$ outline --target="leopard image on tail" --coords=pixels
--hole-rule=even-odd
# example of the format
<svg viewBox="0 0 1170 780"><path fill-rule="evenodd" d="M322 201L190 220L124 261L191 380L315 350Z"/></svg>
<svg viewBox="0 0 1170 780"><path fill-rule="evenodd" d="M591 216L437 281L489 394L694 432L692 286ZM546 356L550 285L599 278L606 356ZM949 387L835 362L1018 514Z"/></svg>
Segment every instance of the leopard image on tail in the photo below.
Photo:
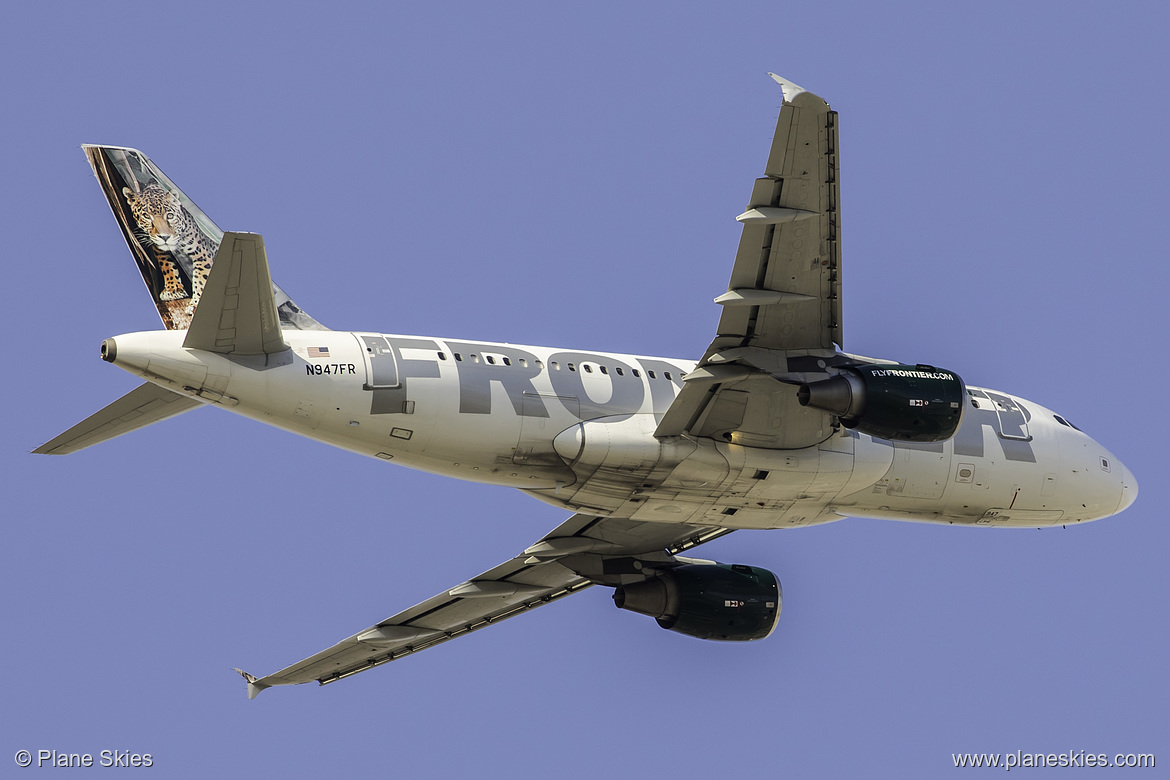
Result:
<svg viewBox="0 0 1170 780"><path fill-rule="evenodd" d="M164 288L157 296L163 301L172 301L189 297L179 273L176 255L181 253L190 260L192 288L190 296L193 303L197 304L209 274L218 245L202 231L174 193L152 183L136 193L128 187L122 187L122 193L133 214L139 230L136 235L140 243L148 249L154 249L163 276Z"/></svg>
<svg viewBox="0 0 1170 780"><path fill-rule="evenodd" d="M82 148L97 179L163 323L168 330L185 330L189 328L196 309L201 299L223 236L222 230L141 151L128 147L83 144ZM272 285L281 327L300 330L328 330L298 306L274 281Z"/></svg>

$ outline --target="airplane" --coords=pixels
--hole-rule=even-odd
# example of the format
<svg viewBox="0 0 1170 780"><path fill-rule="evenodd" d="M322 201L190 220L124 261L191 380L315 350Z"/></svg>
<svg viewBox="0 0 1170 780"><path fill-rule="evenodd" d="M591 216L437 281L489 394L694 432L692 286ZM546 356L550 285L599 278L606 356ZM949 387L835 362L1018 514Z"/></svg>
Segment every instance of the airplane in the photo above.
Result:
<svg viewBox="0 0 1170 780"><path fill-rule="evenodd" d="M213 406L373 458L455 478L519 489L572 515L517 556L281 670L258 678L243 671L250 699L271 686L339 680L467 634L595 585L612 588L615 606L653 617L664 629L707 640L748 641L766 638L777 626L783 598L777 576L763 567L690 558L682 554L736 530L804 527L852 516L989 527L1039 527L1086 522L1120 513L1137 498L1138 482L1120 460L1058 413L1008 393L967 385L956 372L925 364L906 364L842 352L837 115L821 97L771 73L784 97L763 177L754 182L727 291L713 300L722 307L715 337L699 361L406 335L329 330L299 307L271 278L262 236L221 230L139 150L109 146L82 146L165 325L165 330L122 334L101 342L101 358L146 382L33 452L68 454L203 406Z"/></svg>

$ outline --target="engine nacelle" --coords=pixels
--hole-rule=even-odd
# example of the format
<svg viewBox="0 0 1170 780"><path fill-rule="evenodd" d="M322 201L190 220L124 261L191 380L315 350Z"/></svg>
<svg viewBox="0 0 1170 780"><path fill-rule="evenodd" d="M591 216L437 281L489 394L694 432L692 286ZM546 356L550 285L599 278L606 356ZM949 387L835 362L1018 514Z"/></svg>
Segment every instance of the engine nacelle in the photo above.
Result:
<svg viewBox="0 0 1170 780"><path fill-rule="evenodd" d="M736 641L745 641L763 638L771 633L779 617L782 595L776 575L766 569L742 565L708 564L687 564L662 571L656 576L635 584L616 587L613 597L617 607L654 617L662 628L702 639Z"/></svg>
<svg viewBox="0 0 1170 780"><path fill-rule="evenodd" d="M842 425L883 439L923 442L941 441L951 438L959 427L965 407L965 386L960 377L952 371L921 365L867 365L844 368L840 374L829 379L802 385L797 394L800 404L829 412L839 417Z"/></svg>

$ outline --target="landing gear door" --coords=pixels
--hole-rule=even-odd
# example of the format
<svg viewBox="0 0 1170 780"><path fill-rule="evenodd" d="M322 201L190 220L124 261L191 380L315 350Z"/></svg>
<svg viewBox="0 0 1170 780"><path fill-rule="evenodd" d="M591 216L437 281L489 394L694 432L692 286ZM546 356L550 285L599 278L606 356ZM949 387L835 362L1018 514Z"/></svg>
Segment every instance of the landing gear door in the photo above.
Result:
<svg viewBox="0 0 1170 780"><path fill-rule="evenodd" d="M371 390L394 388L399 386L396 364L392 349L384 337L379 335L363 334L354 334L362 346L366 371L366 381L362 389Z"/></svg>

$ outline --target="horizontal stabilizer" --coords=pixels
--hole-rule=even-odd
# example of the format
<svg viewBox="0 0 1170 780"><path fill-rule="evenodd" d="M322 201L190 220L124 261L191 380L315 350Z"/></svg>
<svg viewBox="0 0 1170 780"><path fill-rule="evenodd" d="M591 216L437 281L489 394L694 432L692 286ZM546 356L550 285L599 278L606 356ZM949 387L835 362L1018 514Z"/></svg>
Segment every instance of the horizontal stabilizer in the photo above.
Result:
<svg viewBox="0 0 1170 780"><path fill-rule="evenodd" d="M225 232L200 300L183 345L187 348L240 356L275 354L289 349L282 335L269 272L263 238L260 234Z"/></svg>
<svg viewBox="0 0 1170 780"><path fill-rule="evenodd" d="M180 414L200 405L199 402L150 383L146 383L87 418L47 443L36 449L32 453L60 455L69 454Z"/></svg>

